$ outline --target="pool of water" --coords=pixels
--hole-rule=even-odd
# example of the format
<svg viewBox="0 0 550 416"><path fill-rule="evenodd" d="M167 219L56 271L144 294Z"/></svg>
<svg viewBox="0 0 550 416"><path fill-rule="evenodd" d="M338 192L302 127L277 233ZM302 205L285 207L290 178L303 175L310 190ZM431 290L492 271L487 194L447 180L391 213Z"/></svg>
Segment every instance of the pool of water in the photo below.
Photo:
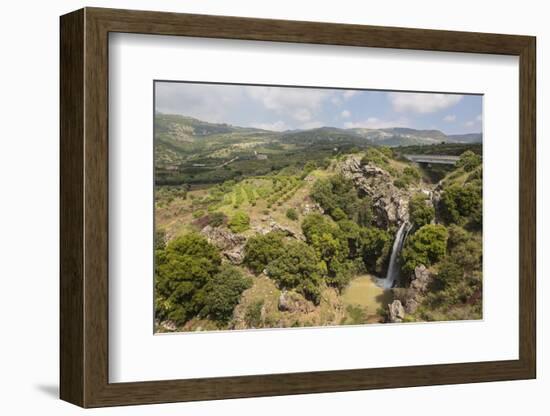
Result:
<svg viewBox="0 0 550 416"><path fill-rule="evenodd" d="M367 308L368 316L377 315L378 308L382 307L385 308L393 299L391 290L386 290L376 284L376 278L369 275L363 275L353 279L348 286L342 293L342 298L345 305L359 305Z"/></svg>

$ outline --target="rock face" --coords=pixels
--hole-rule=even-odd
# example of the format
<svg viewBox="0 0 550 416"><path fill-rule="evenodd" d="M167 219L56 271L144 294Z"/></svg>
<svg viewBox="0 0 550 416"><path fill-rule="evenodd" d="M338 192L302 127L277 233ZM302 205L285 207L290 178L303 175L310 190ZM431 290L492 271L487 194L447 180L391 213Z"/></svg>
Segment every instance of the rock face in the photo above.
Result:
<svg viewBox="0 0 550 416"><path fill-rule="evenodd" d="M278 310L286 312L293 312L308 313L312 312L315 308L313 304L302 296L294 292L282 291L279 297L278 304Z"/></svg>
<svg viewBox="0 0 550 416"><path fill-rule="evenodd" d="M413 276L411 281L410 288L414 290L417 294L421 295L427 292L429 284L432 282L433 278L431 274L427 268L423 265L420 265L415 268Z"/></svg>
<svg viewBox="0 0 550 416"><path fill-rule="evenodd" d="M340 165L340 170L345 177L351 179L356 187L363 193L369 196L372 200L376 223L378 227L386 228L390 225L397 225L409 220L408 206L410 195L408 191L397 188L393 183L393 179L388 172L378 167L370 165L361 165L359 156L351 156L347 157Z"/></svg>
<svg viewBox="0 0 550 416"><path fill-rule="evenodd" d="M168 331L175 331L177 330L177 326L175 322L170 320L168 320L160 322L160 326L164 329Z"/></svg>
<svg viewBox="0 0 550 416"><path fill-rule="evenodd" d="M227 259L229 261L234 264L241 264L244 258L244 247L246 243L246 238L241 235L233 233L228 230L220 228L212 227L208 225L201 230L201 233L205 236L209 243L210 243L217 247Z"/></svg>
<svg viewBox="0 0 550 416"><path fill-rule="evenodd" d="M388 306L388 319L390 323L397 323L402 322L405 316L405 310L400 300L395 300L390 304Z"/></svg>
<svg viewBox="0 0 550 416"><path fill-rule="evenodd" d="M253 227L253 231L260 234L264 235L270 232L279 232L288 237L304 240L304 236L295 232L291 229L279 224L270 217L269 217L261 221L268 223L266 224Z"/></svg>

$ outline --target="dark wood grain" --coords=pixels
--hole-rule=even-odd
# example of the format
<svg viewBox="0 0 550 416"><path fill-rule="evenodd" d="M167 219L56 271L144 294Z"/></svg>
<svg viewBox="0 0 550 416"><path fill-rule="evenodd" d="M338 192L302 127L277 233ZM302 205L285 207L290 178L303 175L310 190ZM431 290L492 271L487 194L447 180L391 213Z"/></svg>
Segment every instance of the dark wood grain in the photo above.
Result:
<svg viewBox="0 0 550 416"><path fill-rule="evenodd" d="M61 17L61 398L84 407L90 407L326 392L524 379L536 377L535 229L536 214L535 173L535 38L523 36L350 25L105 9L87 8ZM127 383L108 383L108 39L108 32L117 32L304 43L512 55L520 57L520 210L519 329L520 339L518 360L352 370Z"/></svg>
<svg viewBox="0 0 550 416"><path fill-rule="evenodd" d="M84 12L80 10L61 19L60 26L61 33L60 40L60 214L60 398L79 405L84 405L83 378L86 371L83 358L84 338L84 316L83 312L84 296L83 280L84 232L83 224L84 212L83 208L84 190L83 176L84 170L83 144L84 118Z"/></svg>

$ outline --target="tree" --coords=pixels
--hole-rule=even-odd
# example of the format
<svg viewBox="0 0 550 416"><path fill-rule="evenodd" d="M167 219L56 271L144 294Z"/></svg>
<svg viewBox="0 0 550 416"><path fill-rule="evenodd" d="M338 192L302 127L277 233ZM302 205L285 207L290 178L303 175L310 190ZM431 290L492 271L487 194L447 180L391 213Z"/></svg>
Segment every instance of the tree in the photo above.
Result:
<svg viewBox="0 0 550 416"><path fill-rule="evenodd" d="M256 274L261 273L269 263L282 255L285 251L282 233L272 232L264 235L257 235L250 238L246 243L245 250L244 263Z"/></svg>
<svg viewBox="0 0 550 416"><path fill-rule="evenodd" d="M245 231L249 229L250 223L250 218L245 212L241 211L237 211L233 216L229 222L228 226L230 230L236 233L240 233Z"/></svg>
<svg viewBox="0 0 550 416"><path fill-rule="evenodd" d="M454 223L459 225L463 225L469 222L476 228L481 227L482 199L482 193L480 181L474 181L463 186L456 185L452 185L444 189L440 200L441 213L444 220L449 223Z"/></svg>
<svg viewBox="0 0 550 416"><path fill-rule="evenodd" d="M156 250L155 286L156 290L156 311L159 319L168 319L173 320L177 323L182 323L194 316L202 309L203 288L211 277L218 272L221 264L221 258L217 248L207 242L205 238L195 233L190 233L177 238L169 242L164 250Z"/></svg>
<svg viewBox="0 0 550 416"><path fill-rule="evenodd" d="M319 265L319 261L314 250L306 244L300 241L292 241L286 245L286 248L281 256L271 262L267 267L267 274L278 283L279 287L285 289L295 289L307 298L316 304L320 303L320 285L322 281L322 271Z"/></svg>
<svg viewBox="0 0 550 416"><path fill-rule="evenodd" d="M463 167L464 171L469 172L473 170L477 167L481 165L482 159L480 155L476 154L469 149L460 155L460 157L455 166L459 168Z"/></svg>
<svg viewBox="0 0 550 416"><path fill-rule="evenodd" d="M342 211L349 219L356 219L358 215L360 206L362 205L362 201L359 197L352 181L341 175L334 175L327 179L319 179L314 184L311 193L312 198L333 218L336 220L342 219Z"/></svg>
<svg viewBox="0 0 550 416"><path fill-rule="evenodd" d="M385 230L374 227L365 227L361 229L360 236L360 244L361 256L366 269L374 273L380 274L382 271L384 261L387 257L391 242L389 233Z"/></svg>
<svg viewBox="0 0 550 416"><path fill-rule="evenodd" d="M213 320L223 323L229 322L232 317L234 308L239 302L241 296L244 291L252 286L252 279L245 277L239 269L233 266L226 265L221 267L220 271L211 278L205 285L203 290L204 294L202 299L203 307L200 314Z"/></svg>
<svg viewBox="0 0 550 416"><path fill-rule="evenodd" d="M208 215L208 224L213 227L219 227L223 225L226 221L227 219L226 215L221 212L214 212Z"/></svg>
<svg viewBox="0 0 550 416"><path fill-rule="evenodd" d="M414 227L417 229L427 224L431 223L435 216L435 211L433 206L428 200L427 196L420 193L415 195L410 199L409 204L409 214L410 220Z"/></svg>
<svg viewBox="0 0 550 416"><path fill-rule="evenodd" d="M288 208L286 212L286 217L291 220L295 222L298 218L298 214L295 208Z"/></svg>
<svg viewBox="0 0 550 416"><path fill-rule="evenodd" d="M406 272L412 272L418 265L422 264L426 266L430 266L440 260L445 254L448 235L447 229L443 225L437 224L438 225L429 224L423 226L412 235L407 240L401 254L403 262L402 268Z"/></svg>

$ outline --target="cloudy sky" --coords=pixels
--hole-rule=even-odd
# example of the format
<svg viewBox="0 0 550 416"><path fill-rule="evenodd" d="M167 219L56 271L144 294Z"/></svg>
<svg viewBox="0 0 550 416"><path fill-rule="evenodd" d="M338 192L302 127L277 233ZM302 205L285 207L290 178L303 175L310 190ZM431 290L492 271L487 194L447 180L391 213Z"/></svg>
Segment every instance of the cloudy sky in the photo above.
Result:
<svg viewBox="0 0 550 416"><path fill-rule="evenodd" d="M347 128L358 127L376 128L395 127L409 127L419 129L438 129L448 134L473 133L481 132L482 114L482 97L478 95L390 92L382 91L276 87L170 82L155 82L156 112L185 115L211 122L226 123L238 126L248 126L280 131L291 129L306 129L324 126Z"/></svg>

